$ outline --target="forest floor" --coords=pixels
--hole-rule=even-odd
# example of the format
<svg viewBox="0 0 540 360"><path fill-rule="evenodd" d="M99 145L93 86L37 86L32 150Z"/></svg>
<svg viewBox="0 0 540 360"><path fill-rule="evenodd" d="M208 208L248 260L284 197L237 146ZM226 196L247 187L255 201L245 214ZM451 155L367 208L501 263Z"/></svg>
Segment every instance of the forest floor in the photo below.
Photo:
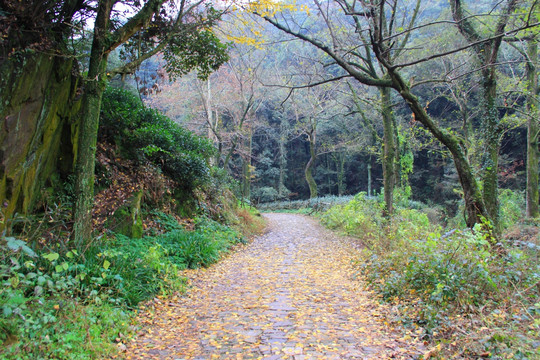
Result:
<svg viewBox="0 0 540 360"><path fill-rule="evenodd" d="M411 334L388 323L387 316L392 310L378 302L374 294L365 290L360 275L358 279L352 262L360 248L357 240L341 237L317 224L316 220L297 214L264 214L269 223L267 232L219 263L207 269L185 271L191 285L186 295L156 300L139 314L139 322L145 324L121 356L128 359L388 359L415 359L425 352L422 344Z"/></svg>

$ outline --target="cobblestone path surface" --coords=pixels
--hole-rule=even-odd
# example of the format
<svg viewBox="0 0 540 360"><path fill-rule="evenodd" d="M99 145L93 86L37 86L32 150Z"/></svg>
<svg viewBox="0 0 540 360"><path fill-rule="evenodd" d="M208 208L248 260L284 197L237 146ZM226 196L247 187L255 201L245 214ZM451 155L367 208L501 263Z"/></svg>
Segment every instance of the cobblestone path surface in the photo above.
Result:
<svg viewBox="0 0 540 360"><path fill-rule="evenodd" d="M423 350L410 336L396 332L385 322L384 309L363 289L362 282L353 278L354 269L350 265L356 251L354 241L339 237L321 227L313 220L305 216L288 214L265 214L269 224L268 233L258 237L249 245L208 269L191 272L191 286L187 295L165 300L157 305L153 314L145 313L140 316L146 319L147 325L128 347L125 358L130 359L392 359L416 359Z"/></svg>

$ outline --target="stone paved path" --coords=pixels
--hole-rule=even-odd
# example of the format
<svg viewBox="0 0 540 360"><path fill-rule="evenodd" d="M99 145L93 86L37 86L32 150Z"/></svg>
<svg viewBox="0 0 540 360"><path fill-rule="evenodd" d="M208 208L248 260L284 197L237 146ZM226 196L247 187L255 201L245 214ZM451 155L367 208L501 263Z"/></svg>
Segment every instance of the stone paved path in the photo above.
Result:
<svg viewBox="0 0 540 360"><path fill-rule="evenodd" d="M268 232L257 238L249 245L209 269L194 272L188 295L159 303L148 325L129 345L125 358L132 359L386 359L416 359L423 348L410 337L394 332L384 320L383 310L370 293L364 291L361 282L352 278L351 260L356 252L353 242L336 236L308 217L288 214L265 214L270 226Z"/></svg>

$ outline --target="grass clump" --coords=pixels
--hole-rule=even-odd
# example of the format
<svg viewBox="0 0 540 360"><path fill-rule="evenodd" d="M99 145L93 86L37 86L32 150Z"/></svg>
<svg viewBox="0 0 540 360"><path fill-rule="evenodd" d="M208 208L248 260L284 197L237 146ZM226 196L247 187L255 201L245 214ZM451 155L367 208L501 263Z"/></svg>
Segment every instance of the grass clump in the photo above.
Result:
<svg viewBox="0 0 540 360"><path fill-rule="evenodd" d="M207 267L216 262L221 258L222 254L227 253L230 248L234 245L244 241L241 235L231 228L227 226L207 218L201 218L196 220L195 231L188 231L180 229L172 231L155 239L156 243L160 245L174 262L185 268L192 269L202 267Z"/></svg>
<svg viewBox="0 0 540 360"><path fill-rule="evenodd" d="M398 207L391 219L381 216L383 205L381 201L359 194L347 204L334 206L319 217L326 226L361 238L365 246L357 262L358 272L364 276L370 288L376 291L384 301L393 303L400 311L395 320L406 326L410 327L424 339L441 345L440 358L472 358L482 356L497 359L530 359L538 355L536 340L540 334L540 306L538 302L540 287L540 246L537 227L534 236L529 236L526 241L515 236L519 209L516 205L518 196L506 193L503 204L510 203L510 207L502 209L502 214L513 214L504 220L505 227L512 227L514 236L502 238L496 246L491 245L479 225L473 229L450 229L430 222L424 211ZM530 226L521 233L533 233Z"/></svg>

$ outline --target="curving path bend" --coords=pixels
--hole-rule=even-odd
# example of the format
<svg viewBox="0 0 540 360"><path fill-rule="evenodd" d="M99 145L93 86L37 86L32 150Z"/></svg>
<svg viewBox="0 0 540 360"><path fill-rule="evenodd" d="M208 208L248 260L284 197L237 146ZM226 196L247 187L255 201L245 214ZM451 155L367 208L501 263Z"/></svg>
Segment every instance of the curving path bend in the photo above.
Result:
<svg viewBox="0 0 540 360"><path fill-rule="evenodd" d="M267 233L258 237L250 244L208 269L188 272L192 287L186 296L176 297L155 305L154 311L141 314L147 325L129 345L124 357L128 359L317 359L417 359L424 349L413 337L396 331L385 321L385 314L388 310L377 303L372 294L364 290L362 281L352 278L354 271L350 263L358 250L355 241L340 237L318 225L315 220L301 215L285 214L265 214L269 224Z"/></svg>

